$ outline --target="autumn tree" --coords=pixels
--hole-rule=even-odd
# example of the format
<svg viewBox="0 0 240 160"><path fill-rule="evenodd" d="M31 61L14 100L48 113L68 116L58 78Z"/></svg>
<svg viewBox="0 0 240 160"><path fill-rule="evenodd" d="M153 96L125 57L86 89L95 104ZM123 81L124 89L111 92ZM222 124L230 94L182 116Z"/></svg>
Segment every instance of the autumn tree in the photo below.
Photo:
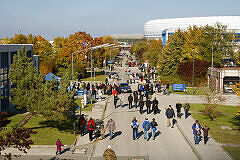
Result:
<svg viewBox="0 0 240 160"><path fill-rule="evenodd" d="M160 40L152 40L149 45L148 51L145 54L145 58L143 59L148 60L149 64L154 67L156 67L158 64L159 58L162 53L162 41Z"/></svg>
<svg viewBox="0 0 240 160"><path fill-rule="evenodd" d="M27 36L23 34L14 34L16 35L12 38L10 40L9 44L27 44Z"/></svg>
<svg viewBox="0 0 240 160"><path fill-rule="evenodd" d="M31 129L23 128L17 128L7 127L7 126L10 122L11 121L7 119L8 113L6 112L4 112L0 113L0 130L2 134L0 136L0 158L3 159L12 159L12 156L17 156L10 153L4 153L5 150L10 147L16 148L20 151L26 153L27 153L27 149L30 149L33 142L30 138L31 138L31 134L35 134L36 132Z"/></svg>
<svg viewBox="0 0 240 160"><path fill-rule="evenodd" d="M180 63L180 64L178 68L178 70L177 72L180 77L184 80L190 82L192 82L192 75L193 71L192 73L193 67L193 61L187 61ZM208 68L210 65L207 61L195 60L194 63L194 76L197 80L198 78L201 79L205 79L206 81L206 77L208 69Z"/></svg>

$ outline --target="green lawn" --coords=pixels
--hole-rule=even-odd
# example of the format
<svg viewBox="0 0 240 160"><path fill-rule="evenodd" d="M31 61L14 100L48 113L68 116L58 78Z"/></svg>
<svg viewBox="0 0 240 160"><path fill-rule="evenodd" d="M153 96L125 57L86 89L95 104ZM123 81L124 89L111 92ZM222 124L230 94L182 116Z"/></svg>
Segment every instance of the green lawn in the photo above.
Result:
<svg viewBox="0 0 240 160"><path fill-rule="evenodd" d="M240 108L235 106L221 105L217 105L216 109L217 113L231 113L229 114L236 113L239 109L240 111ZM203 104L191 104L190 112L191 111L197 111L199 112L204 111L205 107L205 105Z"/></svg>
<svg viewBox="0 0 240 160"><path fill-rule="evenodd" d="M88 104L81 110L84 111L92 111L93 104ZM82 106L81 101L83 98L79 98L74 101L79 105L77 106ZM95 102L95 100L92 101ZM79 111L79 110L80 109L76 110Z"/></svg>
<svg viewBox="0 0 240 160"><path fill-rule="evenodd" d="M240 160L240 147L228 147L224 146L223 148L231 154L231 155L234 159L235 160Z"/></svg>
<svg viewBox="0 0 240 160"><path fill-rule="evenodd" d="M196 113L192 113L193 118L199 120L200 124L203 126L207 125L210 129L209 133L215 140L221 143L230 144L235 144L240 145L240 132L239 128L235 124L233 118L234 117L233 113L235 113L240 109L238 107L232 106L218 105L217 108L217 112L220 113L229 113L232 115L227 115L217 114L216 120L212 121L208 114ZM231 147L224 147L235 159L239 159L239 153L240 149L239 148ZM191 105L190 111L200 111L204 110L204 105L202 104L190 104L190 107ZM232 128L231 130L227 129L222 129L221 126L229 126Z"/></svg>
<svg viewBox="0 0 240 160"><path fill-rule="evenodd" d="M172 86L170 86L170 89L169 89L171 93L176 94L193 95L192 94L192 88L187 88L187 93L185 93L182 91L172 91ZM194 95L203 95L204 93L204 91L199 88L196 88L195 86L194 91Z"/></svg>
<svg viewBox="0 0 240 160"><path fill-rule="evenodd" d="M24 127L34 129L32 130L37 131L37 133L31 135L31 139L32 139L35 145L55 145L58 138L60 138L63 144L69 145L73 144L74 141L76 137L73 133L73 126L72 122L68 121L63 121L59 122L55 121L48 121L42 116L38 115L33 117L30 120ZM20 114L9 117L11 121L11 122L7 127L9 131L12 127L10 126L15 126L23 119L25 115L21 114ZM1 132L1 134L5 133L6 131L5 132Z"/></svg>
<svg viewBox="0 0 240 160"><path fill-rule="evenodd" d="M92 77L92 81L99 81L104 81L105 83L105 75L96 75L95 78L95 80L94 79L94 77ZM87 77L89 78L80 79L83 81L91 81L91 77Z"/></svg>

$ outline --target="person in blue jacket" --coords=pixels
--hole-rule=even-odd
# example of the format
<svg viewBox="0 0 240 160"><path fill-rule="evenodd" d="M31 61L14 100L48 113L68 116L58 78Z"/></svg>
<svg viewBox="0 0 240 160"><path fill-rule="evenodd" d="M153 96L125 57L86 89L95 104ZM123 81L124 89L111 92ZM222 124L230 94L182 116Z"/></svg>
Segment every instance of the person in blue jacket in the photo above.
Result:
<svg viewBox="0 0 240 160"><path fill-rule="evenodd" d="M199 123L197 119L194 124L192 126L194 137L195 145L198 144L199 144L200 140L201 131L202 127Z"/></svg>
<svg viewBox="0 0 240 160"><path fill-rule="evenodd" d="M151 127L151 125L149 121L148 122L148 118L145 118L145 120L142 125L142 126L144 130L144 140L145 138L148 142L149 138L149 131Z"/></svg>

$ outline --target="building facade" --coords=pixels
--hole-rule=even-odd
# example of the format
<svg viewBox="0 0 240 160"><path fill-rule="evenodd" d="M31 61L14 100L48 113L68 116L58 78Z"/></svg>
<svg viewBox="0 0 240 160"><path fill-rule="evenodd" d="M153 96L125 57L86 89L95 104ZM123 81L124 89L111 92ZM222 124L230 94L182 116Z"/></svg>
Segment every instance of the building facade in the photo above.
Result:
<svg viewBox="0 0 240 160"><path fill-rule="evenodd" d="M211 68L211 66L208 70L208 79L212 78L214 79L216 83L216 87L220 92L225 93L234 93L232 89L232 85L237 84L235 83L240 83L240 67L233 67L215 68Z"/></svg>
<svg viewBox="0 0 240 160"><path fill-rule="evenodd" d="M207 25L212 26L216 25L218 23L222 24L227 26L227 28L230 32L234 32L237 38L237 41L240 42L240 16L214 16L210 17L199 17L181 18L161 19L151 20L145 23L144 28L144 38L147 39L162 39L163 45L166 45L169 36L174 33L179 29L181 30L185 30L189 28L189 26L195 26L199 27Z"/></svg>
<svg viewBox="0 0 240 160"><path fill-rule="evenodd" d="M23 46L26 52L26 56L32 59L33 59L36 66L37 64L38 66L38 59L34 60L34 58L33 53L33 45L31 44L0 44L0 94L1 98L0 107L0 112L12 110L11 109L13 105L10 103L9 99L10 95L11 83L9 77L9 72L10 66L13 62L13 58L17 53L20 50L22 50Z"/></svg>

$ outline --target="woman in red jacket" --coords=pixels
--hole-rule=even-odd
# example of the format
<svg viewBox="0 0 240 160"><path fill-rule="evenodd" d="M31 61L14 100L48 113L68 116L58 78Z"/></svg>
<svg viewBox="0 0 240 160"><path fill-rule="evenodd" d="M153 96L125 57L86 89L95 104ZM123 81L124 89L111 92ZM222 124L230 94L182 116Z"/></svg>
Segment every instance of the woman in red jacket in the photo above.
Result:
<svg viewBox="0 0 240 160"><path fill-rule="evenodd" d="M93 132L95 127L95 123L92 118L91 116L89 122L88 120L88 124L87 127L88 125L89 136L89 140L92 141L93 139Z"/></svg>

